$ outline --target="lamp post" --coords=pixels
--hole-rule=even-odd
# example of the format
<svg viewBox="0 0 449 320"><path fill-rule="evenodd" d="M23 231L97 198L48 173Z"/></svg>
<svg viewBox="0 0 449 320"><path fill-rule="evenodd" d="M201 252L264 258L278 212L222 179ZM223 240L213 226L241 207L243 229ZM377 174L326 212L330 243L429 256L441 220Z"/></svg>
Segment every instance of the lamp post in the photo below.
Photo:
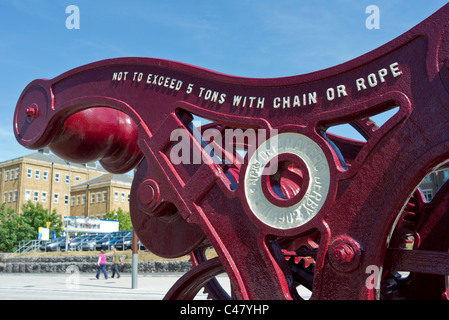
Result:
<svg viewBox="0 0 449 320"><path fill-rule="evenodd" d="M132 288L135 289L137 288L138 268L138 238L136 233L133 229L132 249Z"/></svg>
<svg viewBox="0 0 449 320"><path fill-rule="evenodd" d="M133 227L132 247L132 289L136 289L137 288L138 268L138 237ZM136 173L137 169L134 169L134 176ZM130 201L130 197L128 195L128 202Z"/></svg>

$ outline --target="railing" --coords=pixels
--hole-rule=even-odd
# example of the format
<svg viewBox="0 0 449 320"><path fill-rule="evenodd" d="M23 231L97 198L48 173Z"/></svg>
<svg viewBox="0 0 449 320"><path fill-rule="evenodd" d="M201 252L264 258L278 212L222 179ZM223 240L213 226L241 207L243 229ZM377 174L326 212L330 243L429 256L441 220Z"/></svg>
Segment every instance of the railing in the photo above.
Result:
<svg viewBox="0 0 449 320"><path fill-rule="evenodd" d="M42 244L49 242L49 240L23 240L25 241L20 241L18 245L18 249L13 253L16 253L21 254L29 252L35 252L40 248Z"/></svg>

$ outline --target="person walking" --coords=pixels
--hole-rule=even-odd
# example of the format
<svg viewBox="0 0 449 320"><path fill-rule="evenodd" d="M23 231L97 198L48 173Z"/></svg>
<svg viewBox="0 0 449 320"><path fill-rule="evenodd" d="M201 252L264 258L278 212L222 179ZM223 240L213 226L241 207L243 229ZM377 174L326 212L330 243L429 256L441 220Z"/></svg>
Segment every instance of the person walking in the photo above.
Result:
<svg viewBox="0 0 449 320"><path fill-rule="evenodd" d="M108 277L106 269L106 256L103 250L101 250L101 252L98 258L97 266L98 264L97 270L96 279L99 279L100 273L100 271L102 271L106 280L108 279Z"/></svg>
<svg viewBox="0 0 449 320"><path fill-rule="evenodd" d="M112 260L113 264L112 273L112 278L114 278L115 274L117 274L117 278L120 278L119 268L119 264L121 264L122 267L123 265L123 261L121 255L118 253L116 248L114 246L113 251L114 251Z"/></svg>

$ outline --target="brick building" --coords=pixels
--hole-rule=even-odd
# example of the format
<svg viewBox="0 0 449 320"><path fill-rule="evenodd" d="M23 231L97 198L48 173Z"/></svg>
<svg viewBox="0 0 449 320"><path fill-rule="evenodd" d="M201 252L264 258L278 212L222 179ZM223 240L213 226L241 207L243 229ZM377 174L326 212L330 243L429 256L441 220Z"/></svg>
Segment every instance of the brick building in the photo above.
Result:
<svg viewBox="0 0 449 320"><path fill-rule="evenodd" d="M439 189L449 178L449 163L446 163L435 170L431 173L421 182L420 187L427 201L431 201Z"/></svg>
<svg viewBox="0 0 449 320"><path fill-rule="evenodd" d="M124 175L120 177L107 173L103 168L95 163L83 164L69 163L50 153L48 149L42 149L37 152L21 157L0 163L0 191L1 201L8 208L12 208L16 213L21 212L21 206L29 200L40 203L50 212L54 210L62 216L67 215L69 203L70 216L78 216L102 218L107 211L111 211L120 207L125 211L129 211L128 196L132 181L132 177ZM121 201L124 192L126 201ZM117 191L119 200L115 201ZM95 194L95 201L92 200ZM81 208L84 202L84 209Z"/></svg>
<svg viewBox="0 0 449 320"><path fill-rule="evenodd" d="M133 177L126 175L118 175L109 173L105 173L80 183L71 188L71 216L78 216L94 218L103 218L102 213L111 212L120 208L125 211L129 211L129 204L128 200Z"/></svg>

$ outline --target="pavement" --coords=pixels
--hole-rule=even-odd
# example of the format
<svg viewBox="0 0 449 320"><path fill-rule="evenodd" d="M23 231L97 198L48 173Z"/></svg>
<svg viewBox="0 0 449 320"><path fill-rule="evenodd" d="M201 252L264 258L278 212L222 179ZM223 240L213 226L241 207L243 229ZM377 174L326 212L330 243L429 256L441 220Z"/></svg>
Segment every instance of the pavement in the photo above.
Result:
<svg viewBox="0 0 449 320"><path fill-rule="evenodd" d="M170 288L184 273L177 273L139 274L137 280L137 287L132 289L132 274L122 274L120 278L108 278L106 281L101 274L99 281L95 278L95 274L79 273L65 274L43 273L4 273L0 275L0 300L162 300L165 295ZM229 288L229 281L224 275L223 278L218 277L224 288ZM207 295L200 290L195 300L207 300Z"/></svg>

